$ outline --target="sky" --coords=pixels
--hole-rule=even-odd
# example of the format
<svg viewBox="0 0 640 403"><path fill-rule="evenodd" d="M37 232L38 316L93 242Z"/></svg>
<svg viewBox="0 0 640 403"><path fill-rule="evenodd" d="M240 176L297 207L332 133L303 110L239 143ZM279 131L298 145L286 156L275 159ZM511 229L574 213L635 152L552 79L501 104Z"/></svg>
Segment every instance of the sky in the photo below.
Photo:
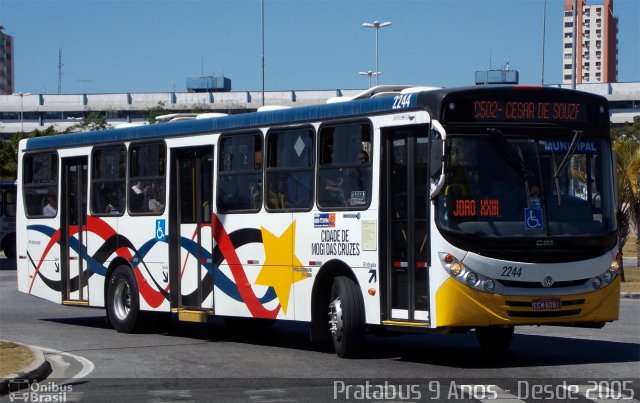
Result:
<svg viewBox="0 0 640 403"><path fill-rule="evenodd" d="M446 86L474 85L475 71L508 67L520 71L520 83L541 84L542 74L544 0L264 0L265 91L351 89L368 88L369 79L358 72L376 71L376 30L362 27L363 22L388 21L393 25L379 29L379 83ZM232 91L260 91L262 87L261 40L261 0L0 0L0 24L14 39L15 92L52 94L58 93L59 49L62 53L62 94L186 91L186 78L204 75L226 76L232 80ZM619 17L618 82L640 81L640 0L614 0L614 15ZM544 46L544 84L557 84L562 82L562 37L564 0L547 0ZM603 0L588 0L590 5Z"/></svg>

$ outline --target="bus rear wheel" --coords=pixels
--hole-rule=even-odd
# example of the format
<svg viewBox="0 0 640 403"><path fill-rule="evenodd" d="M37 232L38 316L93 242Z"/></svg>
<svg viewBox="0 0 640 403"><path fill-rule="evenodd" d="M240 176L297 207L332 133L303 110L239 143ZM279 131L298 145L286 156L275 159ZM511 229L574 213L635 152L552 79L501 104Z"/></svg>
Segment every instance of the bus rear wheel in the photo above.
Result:
<svg viewBox="0 0 640 403"><path fill-rule="evenodd" d="M108 318L114 329L121 333L133 333L139 326L140 319L139 298L138 287L132 271L128 266L119 266L114 271L110 278L107 293L107 312Z"/></svg>
<svg viewBox="0 0 640 403"><path fill-rule="evenodd" d="M16 241L15 234L8 234L3 241L2 248L7 258L15 258L16 256Z"/></svg>
<svg viewBox="0 0 640 403"><path fill-rule="evenodd" d="M514 333L514 326L507 326L505 327L479 327L475 328L476 337L481 347L490 352L505 352L509 347L512 341Z"/></svg>
<svg viewBox="0 0 640 403"><path fill-rule="evenodd" d="M331 290L329 308L329 321L331 337L336 354L341 357L346 358L355 357L363 343L365 331L363 300L358 286L351 278L340 276L334 279Z"/></svg>

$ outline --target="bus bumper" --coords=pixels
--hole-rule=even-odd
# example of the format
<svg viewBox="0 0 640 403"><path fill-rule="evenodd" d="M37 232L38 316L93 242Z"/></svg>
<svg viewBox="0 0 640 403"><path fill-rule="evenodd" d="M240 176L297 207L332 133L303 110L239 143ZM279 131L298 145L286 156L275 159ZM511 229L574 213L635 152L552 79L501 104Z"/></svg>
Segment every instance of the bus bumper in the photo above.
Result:
<svg viewBox="0 0 640 403"><path fill-rule="evenodd" d="M501 325L531 325L560 324L575 325L593 323L600 323L617 320L619 315L620 293L620 276L617 277L608 285L592 292L580 294L557 296L534 295L524 296L514 296L494 294L479 291L471 288L450 277L436 293L436 327L467 327ZM560 299L561 305L559 309L537 310L533 308L535 300Z"/></svg>

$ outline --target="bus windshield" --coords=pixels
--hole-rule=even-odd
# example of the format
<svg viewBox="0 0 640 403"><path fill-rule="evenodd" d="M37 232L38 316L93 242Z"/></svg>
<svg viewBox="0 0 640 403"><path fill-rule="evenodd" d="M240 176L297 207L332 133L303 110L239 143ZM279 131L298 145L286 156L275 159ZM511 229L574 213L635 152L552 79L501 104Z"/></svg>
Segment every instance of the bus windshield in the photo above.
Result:
<svg viewBox="0 0 640 403"><path fill-rule="evenodd" d="M597 236L607 234L616 229L613 204L612 161L610 145L604 140L581 136L581 132L559 139L540 137L510 137L497 131L484 135L450 137L447 141L447 170L444 189L438 200L438 224L441 229L448 232L477 237L522 236L542 237L549 236Z"/></svg>

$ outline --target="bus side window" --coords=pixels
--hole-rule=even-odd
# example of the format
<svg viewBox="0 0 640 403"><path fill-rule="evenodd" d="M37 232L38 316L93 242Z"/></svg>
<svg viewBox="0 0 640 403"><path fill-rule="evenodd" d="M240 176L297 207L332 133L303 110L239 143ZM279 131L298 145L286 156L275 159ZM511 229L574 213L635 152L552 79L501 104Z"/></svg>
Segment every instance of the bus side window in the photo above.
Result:
<svg viewBox="0 0 640 403"><path fill-rule="evenodd" d="M4 203L4 215L8 217L15 217L16 215L16 191L14 190L7 190L5 197Z"/></svg>
<svg viewBox="0 0 640 403"><path fill-rule="evenodd" d="M269 192L267 199L267 208L274 210L311 209L313 203L314 157L314 131L310 128L298 128L291 130L275 130L268 133L267 140L267 152L266 179Z"/></svg>
<svg viewBox="0 0 640 403"><path fill-rule="evenodd" d="M165 175L166 169L166 148L164 143L142 143L131 145L129 149L129 174L128 193L129 195L128 206L130 213L155 214L160 214L164 211L166 194L164 185L166 181Z"/></svg>
<svg viewBox="0 0 640 403"><path fill-rule="evenodd" d="M247 134L239 134L225 135L221 138L219 150L220 154L219 159L217 198L217 204L219 212L234 212L257 211L261 208L262 200L262 135L258 133L251 133Z"/></svg>
<svg viewBox="0 0 640 403"><path fill-rule="evenodd" d="M369 205L371 198L372 177L371 154L371 127L367 124L355 123L335 126L323 126L320 131L320 157L318 173L318 205L323 208L344 207L362 209Z"/></svg>
<svg viewBox="0 0 640 403"><path fill-rule="evenodd" d="M94 148L92 155L92 172L91 176L92 180L91 193L91 213L95 215L121 215L125 210L126 164L126 150L124 145Z"/></svg>
<svg viewBox="0 0 640 403"><path fill-rule="evenodd" d="M43 209L45 206L42 201L49 198L57 202L58 196L58 157L56 153L43 153L39 154L28 154L23 157L23 201L27 217L44 217Z"/></svg>

